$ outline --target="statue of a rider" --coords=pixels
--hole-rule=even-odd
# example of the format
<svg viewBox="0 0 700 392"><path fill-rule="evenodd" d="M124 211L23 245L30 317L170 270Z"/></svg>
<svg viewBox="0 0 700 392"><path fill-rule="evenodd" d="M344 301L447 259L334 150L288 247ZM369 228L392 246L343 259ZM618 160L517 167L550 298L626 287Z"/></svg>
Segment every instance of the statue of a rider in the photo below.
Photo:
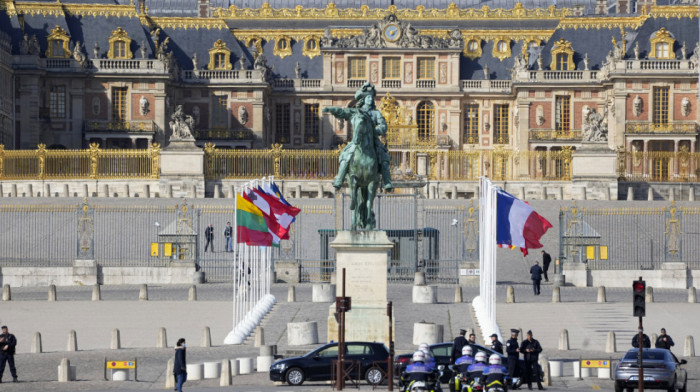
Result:
<svg viewBox="0 0 700 392"><path fill-rule="evenodd" d="M377 175L381 174L383 188L387 191L393 191L393 186L389 170L390 158L386 147L379 138L387 133L387 124L381 112L376 108L375 101L376 91L373 84L366 82L355 94L355 98L357 102L355 110L358 110L369 117L372 121L373 127L375 150L379 165L379 172ZM339 158L340 164L338 173L332 185L337 189L341 188L347 174L350 160L357 146L354 141L350 141L342 151ZM335 112L344 109L334 108L328 108L323 111L330 112L337 117L340 113Z"/></svg>

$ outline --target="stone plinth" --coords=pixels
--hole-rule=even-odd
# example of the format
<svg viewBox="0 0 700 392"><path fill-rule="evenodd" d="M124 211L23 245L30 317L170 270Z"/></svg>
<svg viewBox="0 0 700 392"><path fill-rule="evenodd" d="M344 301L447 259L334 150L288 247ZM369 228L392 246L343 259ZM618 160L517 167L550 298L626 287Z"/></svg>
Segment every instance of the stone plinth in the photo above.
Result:
<svg viewBox="0 0 700 392"><path fill-rule="evenodd" d="M342 296L342 271L345 267L345 295L351 297L352 308L345 316L346 325L345 336L345 341L373 341L382 342L389 346L389 318L387 314L387 273L388 253L393 245L388 239L384 231L340 231L331 245L336 251L336 265L337 277L336 296ZM335 318L335 303L329 307L328 328L328 339L338 341L338 324Z"/></svg>
<svg viewBox="0 0 700 392"><path fill-rule="evenodd" d="M161 163L160 168L161 172L160 181L160 185L161 193L165 193L169 197L204 197L205 186L204 177L204 151L196 146L193 142L171 142L170 145L161 152Z"/></svg>
<svg viewBox="0 0 700 392"><path fill-rule="evenodd" d="M606 143L599 143L583 142L581 147L572 153L572 164L571 168L572 176L572 187L581 193L578 195L573 195L575 199L617 200L617 154L615 150L610 149Z"/></svg>

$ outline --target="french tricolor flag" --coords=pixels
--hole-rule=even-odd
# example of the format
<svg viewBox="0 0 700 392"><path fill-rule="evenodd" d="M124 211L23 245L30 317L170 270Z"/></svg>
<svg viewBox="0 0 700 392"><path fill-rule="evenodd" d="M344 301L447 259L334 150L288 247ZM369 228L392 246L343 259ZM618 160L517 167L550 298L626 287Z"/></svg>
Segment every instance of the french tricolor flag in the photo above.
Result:
<svg viewBox="0 0 700 392"><path fill-rule="evenodd" d="M497 193L497 206L496 243L499 245L507 245L511 247L519 247L525 256L528 254L528 249L542 248L543 246L539 241L548 229L553 227L551 223L534 211L529 205L506 192L498 188Z"/></svg>

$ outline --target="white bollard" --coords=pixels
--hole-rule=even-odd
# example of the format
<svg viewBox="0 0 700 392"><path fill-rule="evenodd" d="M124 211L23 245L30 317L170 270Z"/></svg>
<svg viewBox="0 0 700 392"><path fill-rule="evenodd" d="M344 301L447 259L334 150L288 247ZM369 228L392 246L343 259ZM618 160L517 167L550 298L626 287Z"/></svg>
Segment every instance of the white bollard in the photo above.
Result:
<svg viewBox="0 0 700 392"><path fill-rule="evenodd" d="M553 378L557 378L562 377L563 371L563 363L562 361L554 360L550 360L549 363L550 373L550 377Z"/></svg>
<svg viewBox="0 0 700 392"><path fill-rule="evenodd" d="M616 336L614 331L609 331L606 343L606 347L605 351L608 353L612 353L616 352Z"/></svg>
<svg viewBox="0 0 700 392"><path fill-rule="evenodd" d="M574 361L573 364L573 374L574 378L578 378L577 379L581 377L580 369L580 361Z"/></svg>
<svg viewBox="0 0 700 392"><path fill-rule="evenodd" d="M552 303L560 303L561 301L560 291L560 287L553 287L552 296Z"/></svg>
<svg viewBox="0 0 700 392"><path fill-rule="evenodd" d="M52 285L49 286L48 293L48 301L56 301L57 297L56 292L56 286L52 284Z"/></svg>
<svg viewBox="0 0 700 392"><path fill-rule="evenodd" d="M101 288L99 284L95 284L92 289L92 301L100 301L101 299Z"/></svg>
<svg viewBox="0 0 700 392"><path fill-rule="evenodd" d="M632 187L628 187L627 196L627 201L633 201L634 199L634 194L633 189Z"/></svg>
<svg viewBox="0 0 700 392"><path fill-rule="evenodd" d="M167 333L165 328L161 327L158 331L156 346L158 348L167 348Z"/></svg>
<svg viewBox="0 0 700 392"><path fill-rule="evenodd" d="M295 286L290 286L289 285L288 290L287 302L291 303L296 302L295 290Z"/></svg>
<svg viewBox="0 0 700 392"><path fill-rule="evenodd" d="M607 302L606 295L606 290L605 286L601 286L598 288L597 301L599 303L603 303Z"/></svg>
<svg viewBox="0 0 700 392"><path fill-rule="evenodd" d="M685 341L684 356L689 357L695 357L694 339L693 336L688 335L690 336L687 336Z"/></svg>
<svg viewBox="0 0 700 392"><path fill-rule="evenodd" d="M239 374L249 374L253 372L253 358L247 357L240 357L242 358L238 358L239 368Z"/></svg>
<svg viewBox="0 0 700 392"><path fill-rule="evenodd" d="M5 301L10 301L11 299L11 289L9 284L5 284L4 286L3 284L2 300Z"/></svg>
<svg viewBox="0 0 700 392"><path fill-rule="evenodd" d="M569 340L568 331L567 329L563 329L561 332L560 336L558 349L564 351L568 351L570 348Z"/></svg>
<svg viewBox="0 0 700 392"><path fill-rule="evenodd" d="M610 379L611 374L611 370L608 366L608 368L598 368L598 372L597 377L600 379Z"/></svg>
<svg viewBox="0 0 700 392"><path fill-rule="evenodd" d="M583 366L580 370L581 376L581 378L586 378L591 377L592 373L592 369L590 368L583 368Z"/></svg>
<svg viewBox="0 0 700 392"><path fill-rule="evenodd" d="M292 346L299 345L309 345L318 343L318 331L316 322L299 322L295 323L287 323L287 333L288 345Z"/></svg>
<svg viewBox="0 0 700 392"><path fill-rule="evenodd" d="M264 345L264 331L263 327L259 326L257 326L254 330L254 347L260 347Z"/></svg>
<svg viewBox="0 0 700 392"><path fill-rule="evenodd" d="M71 330L69 333L67 348L67 351L78 351L77 335L75 330Z"/></svg>
<svg viewBox="0 0 700 392"><path fill-rule="evenodd" d="M694 287L690 287L688 290L688 303L696 303L697 300L696 295L696 288Z"/></svg>
<svg viewBox="0 0 700 392"><path fill-rule="evenodd" d="M230 359L229 362L230 362L231 370L231 376L236 376L240 374L239 368L240 370L238 359Z"/></svg>
<svg viewBox="0 0 700 392"><path fill-rule="evenodd" d="M652 303L654 302L654 298L653 287L649 286L646 287L645 299L646 303Z"/></svg>
<svg viewBox="0 0 700 392"><path fill-rule="evenodd" d="M204 379L209 379L220 378L221 367L221 363L219 362L204 362L203 366L204 372Z"/></svg>
<svg viewBox="0 0 700 392"><path fill-rule="evenodd" d="M442 342L443 336L443 326L439 324L423 322L414 323L413 336L413 344L418 345L422 343L426 343L430 345L435 343Z"/></svg>
<svg viewBox="0 0 700 392"><path fill-rule="evenodd" d="M437 304L437 286L419 285L414 285L412 289L412 302L418 304Z"/></svg>
<svg viewBox="0 0 700 392"><path fill-rule="evenodd" d="M31 345L30 353L42 353L43 351L41 334L39 332L35 332Z"/></svg>
<svg viewBox="0 0 700 392"><path fill-rule="evenodd" d="M188 294L188 301L197 301L197 290L196 285L192 285L189 289Z"/></svg>
<svg viewBox="0 0 700 392"><path fill-rule="evenodd" d="M321 302L325 302L329 303L335 301L335 285L327 284L314 284L312 288L312 302L316 303Z"/></svg>
<svg viewBox="0 0 700 392"><path fill-rule="evenodd" d="M455 286L454 302L457 303L462 303L463 301L463 295L462 288L461 286L457 286L456 288Z"/></svg>
<svg viewBox="0 0 700 392"><path fill-rule="evenodd" d="M228 359L224 359L223 361L222 359L220 366L221 366L221 370L220 383L219 385L223 387L232 385L231 368L231 363Z"/></svg>
<svg viewBox="0 0 700 392"><path fill-rule="evenodd" d="M507 294L506 303L515 303L515 299L514 288L513 286L508 286L507 289Z"/></svg>
<svg viewBox="0 0 700 392"><path fill-rule="evenodd" d="M203 328L201 342L201 347L212 347L211 340L211 336L210 327L206 326Z"/></svg>
<svg viewBox="0 0 700 392"><path fill-rule="evenodd" d="M60 363L58 367L58 382L67 382L72 381L71 374L71 369L70 360L66 358L63 358Z"/></svg>
<svg viewBox="0 0 700 392"><path fill-rule="evenodd" d="M128 370L126 369L112 369L112 381L124 381L128 380Z"/></svg>
<svg viewBox="0 0 700 392"><path fill-rule="evenodd" d="M165 389L170 389L175 387L175 378L173 374L174 366L174 358L170 358L167 363L166 367L165 378Z"/></svg>
<svg viewBox="0 0 700 392"><path fill-rule="evenodd" d="M256 371L259 372L269 372L271 366L274 361L274 357L272 356L258 356L257 358L257 362Z"/></svg>
<svg viewBox="0 0 700 392"><path fill-rule="evenodd" d="M186 366L187 376L187 380L201 380L203 376L203 364L201 363L195 363L193 364L187 364Z"/></svg>
<svg viewBox="0 0 700 392"><path fill-rule="evenodd" d="M549 360L547 355L541 355L539 358L538 362L542 369L544 374L543 377L542 384L546 386L551 386L551 373L549 364Z"/></svg>
<svg viewBox="0 0 700 392"><path fill-rule="evenodd" d="M139 297L139 301L148 301L148 289L147 284L143 284L140 286Z"/></svg>
<svg viewBox="0 0 700 392"><path fill-rule="evenodd" d="M114 328L112 331L110 347L110 349L119 349L121 348L120 337L120 333L119 329Z"/></svg>

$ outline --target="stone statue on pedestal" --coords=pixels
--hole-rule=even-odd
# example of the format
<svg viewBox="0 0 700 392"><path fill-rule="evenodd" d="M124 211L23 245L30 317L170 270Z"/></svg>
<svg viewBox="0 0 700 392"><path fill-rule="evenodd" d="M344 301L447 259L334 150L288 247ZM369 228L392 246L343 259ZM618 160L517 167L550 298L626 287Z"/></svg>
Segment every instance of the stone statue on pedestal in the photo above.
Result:
<svg viewBox="0 0 700 392"><path fill-rule="evenodd" d="M185 114L182 105L177 105L175 112L171 115L171 120L169 124L172 131L171 141L194 141L192 130L194 127L194 121L193 117Z"/></svg>

